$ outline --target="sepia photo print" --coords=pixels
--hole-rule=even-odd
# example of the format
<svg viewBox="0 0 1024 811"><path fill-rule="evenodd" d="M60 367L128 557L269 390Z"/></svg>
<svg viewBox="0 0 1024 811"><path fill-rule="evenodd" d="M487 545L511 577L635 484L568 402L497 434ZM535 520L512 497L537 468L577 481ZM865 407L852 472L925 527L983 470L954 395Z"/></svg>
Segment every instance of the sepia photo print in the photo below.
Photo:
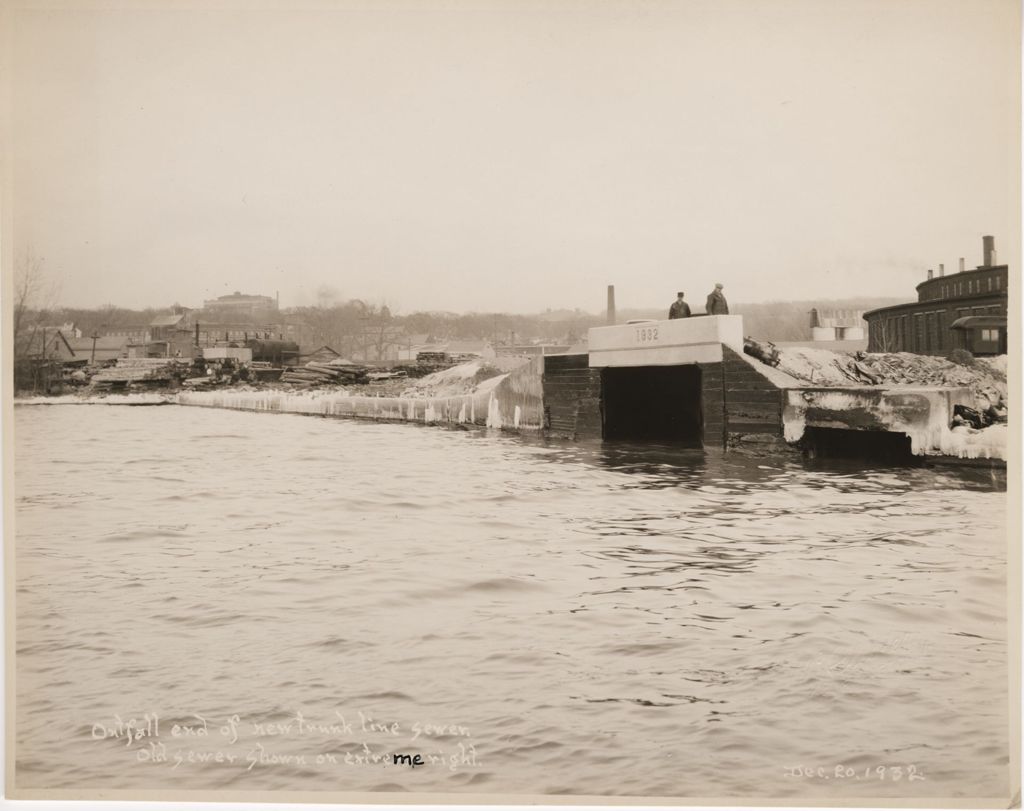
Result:
<svg viewBox="0 0 1024 811"><path fill-rule="evenodd" d="M2 6L2 148L6 795L14 799L347 803L1020 807L1020 563L1021 7L1017 0L167 0L10 0Z"/></svg>

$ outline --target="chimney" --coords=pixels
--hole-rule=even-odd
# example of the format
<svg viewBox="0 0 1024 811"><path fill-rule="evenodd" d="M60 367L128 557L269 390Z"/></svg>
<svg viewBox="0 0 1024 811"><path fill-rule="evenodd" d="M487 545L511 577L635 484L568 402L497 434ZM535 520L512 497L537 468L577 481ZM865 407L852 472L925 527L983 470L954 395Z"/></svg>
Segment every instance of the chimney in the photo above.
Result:
<svg viewBox="0 0 1024 811"><path fill-rule="evenodd" d="M944 264L940 263L939 266L939 274L938 272L939 277L943 277L944 275Z"/></svg>
<svg viewBox="0 0 1024 811"><path fill-rule="evenodd" d="M983 236L983 267L992 267L995 260L994 236Z"/></svg>
<svg viewBox="0 0 1024 811"><path fill-rule="evenodd" d="M930 280L932 279L934 274L932 269L928 269L927 274L927 279Z"/></svg>
<svg viewBox="0 0 1024 811"><path fill-rule="evenodd" d="M615 325L616 321L615 294L614 285L608 285L607 290L607 306L606 325Z"/></svg>
<svg viewBox="0 0 1024 811"><path fill-rule="evenodd" d="M959 257L959 272L963 273L965 270L965 258L961 257L960 259Z"/></svg>

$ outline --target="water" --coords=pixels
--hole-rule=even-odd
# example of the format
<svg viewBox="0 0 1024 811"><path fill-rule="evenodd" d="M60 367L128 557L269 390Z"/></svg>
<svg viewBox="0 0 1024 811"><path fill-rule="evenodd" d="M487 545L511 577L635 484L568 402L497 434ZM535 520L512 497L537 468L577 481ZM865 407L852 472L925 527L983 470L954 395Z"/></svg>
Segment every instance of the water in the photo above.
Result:
<svg viewBox="0 0 1024 811"><path fill-rule="evenodd" d="M1005 479L990 472L804 466L653 448L552 444L473 432L176 407L53 406L17 408L17 782L18 788L387 791L777 798L1002 796L1008 782ZM159 716L159 735L127 738L115 722L146 715ZM392 762L394 754L421 755L422 767Z"/></svg>

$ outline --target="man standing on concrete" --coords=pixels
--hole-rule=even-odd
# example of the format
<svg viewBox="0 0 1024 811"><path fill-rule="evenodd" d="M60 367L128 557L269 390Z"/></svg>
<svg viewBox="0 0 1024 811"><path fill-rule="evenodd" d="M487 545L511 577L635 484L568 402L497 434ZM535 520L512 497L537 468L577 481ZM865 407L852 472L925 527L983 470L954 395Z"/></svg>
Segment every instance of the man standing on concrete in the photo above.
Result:
<svg viewBox="0 0 1024 811"><path fill-rule="evenodd" d="M671 306L669 312L669 320L674 319L690 317L691 313L689 306L684 300L684 292L678 292L676 301Z"/></svg>
<svg viewBox="0 0 1024 811"><path fill-rule="evenodd" d="M706 313L709 315L727 315L729 312L727 302L722 292L723 285L719 282L712 293L708 295L706 303Z"/></svg>

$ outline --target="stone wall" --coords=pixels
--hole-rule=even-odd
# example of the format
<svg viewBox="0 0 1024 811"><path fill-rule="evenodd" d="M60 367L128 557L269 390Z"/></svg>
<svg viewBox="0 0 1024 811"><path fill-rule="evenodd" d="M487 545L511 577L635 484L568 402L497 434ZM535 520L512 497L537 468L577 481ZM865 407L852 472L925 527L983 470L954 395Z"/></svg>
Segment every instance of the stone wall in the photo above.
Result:
<svg viewBox="0 0 1024 811"><path fill-rule="evenodd" d="M703 447L724 448L726 435L725 382L723 363L700 363L703 424Z"/></svg>
<svg viewBox="0 0 1024 811"><path fill-rule="evenodd" d="M784 446L782 422L783 391L757 369L746 358L728 347L723 347L723 377L724 381L726 449L736 449L744 447L765 446L775 449Z"/></svg>
<svg viewBox="0 0 1024 811"><path fill-rule="evenodd" d="M589 356L585 354L569 355L551 355L543 358L544 425L550 435L570 439L601 439L603 434L603 423L601 405L601 370L589 367Z"/></svg>

